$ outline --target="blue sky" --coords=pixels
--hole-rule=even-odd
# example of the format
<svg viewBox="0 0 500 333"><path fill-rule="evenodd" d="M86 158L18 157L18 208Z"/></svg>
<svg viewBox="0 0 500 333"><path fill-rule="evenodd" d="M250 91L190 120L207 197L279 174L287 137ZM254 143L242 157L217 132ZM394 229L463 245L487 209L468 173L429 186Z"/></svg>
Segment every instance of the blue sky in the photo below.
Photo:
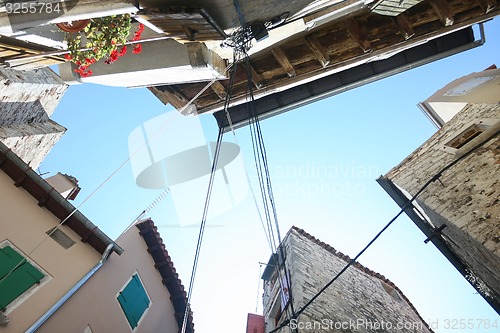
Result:
<svg viewBox="0 0 500 333"><path fill-rule="evenodd" d="M261 125L266 146L282 236L293 224L352 257L398 212L398 207L374 180L390 170L433 134L436 130L415 105L454 79L486 68L493 64L500 65L498 54L500 47L500 22L498 18L485 24L486 45L332 97L263 121ZM136 127L157 116L173 110L171 106L164 106L146 89L126 89L85 84L70 87L53 116L54 120L69 129L41 165L40 171L53 174L59 171L78 177L82 190L74 204L79 205L91 194L80 210L111 237L115 238L163 191L142 189L137 186L129 163L122 164L128 160L128 136ZM267 262L270 252L251 197L247 196L243 202L229 211L209 220L206 230L192 300L196 332L228 332L245 331L247 312L262 312L261 291L257 291L259 280L259 262ZM498 316L438 251L430 244L424 245L424 235L404 215L360 258L361 263L391 279L414 304L424 319L435 324L435 332L447 332L447 320L474 319L498 320ZM187 289L198 233L198 228L181 228L172 198L168 195L149 214L158 226L168 250ZM236 130L237 139L251 179L255 179L249 128ZM217 127L212 115L200 116L206 140L217 141ZM234 142L233 134L227 133L224 140ZM97 187L115 172L113 176L93 194ZM490 332L499 330L480 329L473 332ZM192 207L201 216L202 207ZM167 146L177 144L173 141L162 143ZM198 191L205 192L207 187L200 187Z"/></svg>

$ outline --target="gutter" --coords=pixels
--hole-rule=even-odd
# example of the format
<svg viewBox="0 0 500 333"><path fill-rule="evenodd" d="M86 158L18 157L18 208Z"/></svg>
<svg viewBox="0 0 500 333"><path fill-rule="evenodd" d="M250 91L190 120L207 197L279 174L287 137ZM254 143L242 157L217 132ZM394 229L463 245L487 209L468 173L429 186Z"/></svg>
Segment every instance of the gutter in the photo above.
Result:
<svg viewBox="0 0 500 333"><path fill-rule="evenodd" d="M70 227L75 232L82 237L82 241L88 243L86 238L93 234L101 243L101 250L95 249L104 254L105 251L101 252L104 247L109 245L113 245L112 249L119 255L123 254L123 249L118 245L86 217L34 171L18 156L4 144L0 141L0 168L10 177L14 180L17 187L21 186L38 201L39 206L44 206L47 201L51 199L58 205L64 209L65 213L64 219L68 221L72 215L84 228L88 230L87 235L83 235L79 232ZM25 178L28 178L40 188L45 195L41 197L38 189L31 189L23 186ZM1 166L7 160L11 162L18 170L7 169ZM25 176L18 179L12 178L12 175L18 172L22 172ZM60 218L56 213L47 207L48 210L57 217ZM6 156L3 160L1 155Z"/></svg>
<svg viewBox="0 0 500 333"><path fill-rule="evenodd" d="M46 312L30 327L24 333L33 333L42 325L72 296L77 292L80 288L86 282L100 269L111 253L114 247L114 244L109 244L104 252L100 261L81 279L68 291Z"/></svg>
<svg viewBox="0 0 500 333"><path fill-rule="evenodd" d="M334 76L358 70L363 66L373 66L377 64L376 56L382 56L384 50L378 50L376 54L371 54L369 59L358 59L356 64L345 64L347 68L339 71L335 69L307 78L303 78L299 81L289 83L286 89L276 92L276 88L270 87L266 90L255 93L255 107L258 112L259 119L263 120L322 99L336 95L367 84L447 57L483 45L485 41L483 22L478 23L480 30L480 38L440 52L436 52L413 61L406 60L405 52L429 42L437 43L445 38L450 39L449 34L456 32L464 33L468 29L472 30L471 25L463 27L464 24L453 26L453 30L440 31L436 36L422 36L412 41L411 45L402 45L400 49L391 51L392 55L403 57L407 62L377 73L372 67L371 71L376 73L335 87L322 90L321 86L325 87L331 84L330 80L335 80ZM244 97L232 102L228 109L232 117L234 130L249 125L249 118L247 114ZM231 130L223 110L216 106L201 109L200 113L207 113L212 112L220 128L227 132ZM288 93L298 96L303 93L300 88L312 86L309 90L315 92L299 100L288 102ZM387 59L379 59L383 61L390 61ZM277 102L283 104L276 106Z"/></svg>
<svg viewBox="0 0 500 333"><path fill-rule="evenodd" d="M476 291L496 312L500 314L500 304L497 295L489 296L481 289L479 285L469 278L469 270L465 263L461 260L447 243L440 233L442 229L433 227L433 226L415 211L415 205L410 205L404 210L407 215L422 232L427 238L424 242L431 242L444 256ZM392 180L384 176L380 176L376 181L396 203L400 208L404 207L409 199L401 191L392 181ZM498 133L498 127L494 127L485 136L491 137L492 133Z"/></svg>
<svg viewBox="0 0 500 333"><path fill-rule="evenodd" d="M444 125L445 123L430 106L427 101L423 101L425 102L420 102L416 105L420 110L429 120L436 128L437 130L441 129ZM478 41L473 42L478 44L477 47L482 45L486 42L486 38L484 28L483 22L482 22L477 25L479 25L480 37L481 37L479 41Z"/></svg>

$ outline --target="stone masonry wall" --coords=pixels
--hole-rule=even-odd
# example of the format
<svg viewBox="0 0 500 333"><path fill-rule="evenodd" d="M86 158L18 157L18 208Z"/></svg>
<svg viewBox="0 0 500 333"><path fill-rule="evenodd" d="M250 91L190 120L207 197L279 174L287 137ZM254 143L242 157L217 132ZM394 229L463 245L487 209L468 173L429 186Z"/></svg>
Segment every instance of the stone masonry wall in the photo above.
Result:
<svg viewBox="0 0 500 333"><path fill-rule="evenodd" d="M50 120L50 116L54 111L68 87L53 71L47 68L24 72L0 67L0 140L12 150L35 170L59 139L67 129Z"/></svg>
<svg viewBox="0 0 500 333"><path fill-rule="evenodd" d="M471 271L476 280L487 285L486 292L498 299L500 291L500 140L498 133L443 174L438 180L430 184L417 200L435 227L447 224L442 233L445 241ZM449 163L459 156L443 146L469 126L471 122L483 119L500 120L500 104L476 104L469 105L452 119L439 131L385 176L397 185L413 195L430 179ZM474 146L478 139L469 143Z"/></svg>
<svg viewBox="0 0 500 333"><path fill-rule="evenodd" d="M51 69L47 68L23 72L5 68L0 68L0 126L8 126L12 124L27 123L33 116L35 121L45 113L47 117L51 116L68 87ZM38 102L42 108L33 108L32 104Z"/></svg>
<svg viewBox="0 0 500 333"><path fill-rule="evenodd" d="M305 310L299 317L297 326L299 333L328 332L431 332L411 304L397 287L382 276L356 263L352 266ZM287 267L291 275L291 285L293 301L296 310L300 308L310 299L336 274L347 264L349 258L299 229L293 228L289 233L286 239Z"/></svg>
<svg viewBox="0 0 500 333"><path fill-rule="evenodd" d="M48 122L16 125L8 127L0 127L0 141L8 147L14 152L33 169L37 169L45 157L64 134L67 129L50 120Z"/></svg>

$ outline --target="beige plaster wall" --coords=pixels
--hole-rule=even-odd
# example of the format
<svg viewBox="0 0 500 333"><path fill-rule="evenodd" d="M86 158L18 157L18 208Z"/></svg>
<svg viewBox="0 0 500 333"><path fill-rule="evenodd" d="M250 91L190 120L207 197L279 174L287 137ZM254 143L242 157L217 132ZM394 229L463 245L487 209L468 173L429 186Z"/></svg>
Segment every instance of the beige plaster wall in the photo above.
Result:
<svg viewBox="0 0 500 333"><path fill-rule="evenodd" d="M88 325L94 333L101 332L133 332L127 320L116 298L119 292L128 282L134 273L138 273L141 280L151 301L149 308L145 312L138 325L133 331L139 333L163 332L168 333L177 333L179 329L174 316L174 309L170 299L170 295L167 289L162 283L161 276L154 266L154 261L147 251L147 247L137 228L133 225L129 230L117 239L117 243L124 248L124 253L120 256L113 254L87 283L59 310L36 332L47 333L59 332L62 327L68 332L83 332Z"/></svg>
<svg viewBox="0 0 500 333"><path fill-rule="evenodd" d="M22 332L30 326L48 309L55 303L100 260L101 256L96 250L87 244L80 241L79 236L66 226L62 226L61 230L76 242L70 249L65 249L51 238L47 238L46 232L57 225L60 221L46 209L37 205L37 201L25 190L14 186L14 181L0 170L0 243L8 241L43 270L47 275L39 286L20 304L16 304L17 300L10 304L4 313L11 321L5 326L0 326L0 333L14 333Z"/></svg>

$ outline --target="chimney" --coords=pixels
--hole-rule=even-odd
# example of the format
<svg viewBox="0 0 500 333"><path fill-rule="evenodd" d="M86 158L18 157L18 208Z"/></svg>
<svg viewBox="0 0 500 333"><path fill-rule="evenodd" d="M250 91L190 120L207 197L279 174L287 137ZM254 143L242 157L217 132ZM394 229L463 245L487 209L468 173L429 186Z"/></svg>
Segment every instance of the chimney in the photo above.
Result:
<svg viewBox="0 0 500 333"><path fill-rule="evenodd" d="M59 172L55 175L45 179L49 185L50 185L64 197L68 200L74 200L81 189L78 185L78 181L75 177L65 174Z"/></svg>
<svg viewBox="0 0 500 333"><path fill-rule="evenodd" d="M247 326L246 333L265 333L265 325L264 316L249 313L247 319Z"/></svg>

